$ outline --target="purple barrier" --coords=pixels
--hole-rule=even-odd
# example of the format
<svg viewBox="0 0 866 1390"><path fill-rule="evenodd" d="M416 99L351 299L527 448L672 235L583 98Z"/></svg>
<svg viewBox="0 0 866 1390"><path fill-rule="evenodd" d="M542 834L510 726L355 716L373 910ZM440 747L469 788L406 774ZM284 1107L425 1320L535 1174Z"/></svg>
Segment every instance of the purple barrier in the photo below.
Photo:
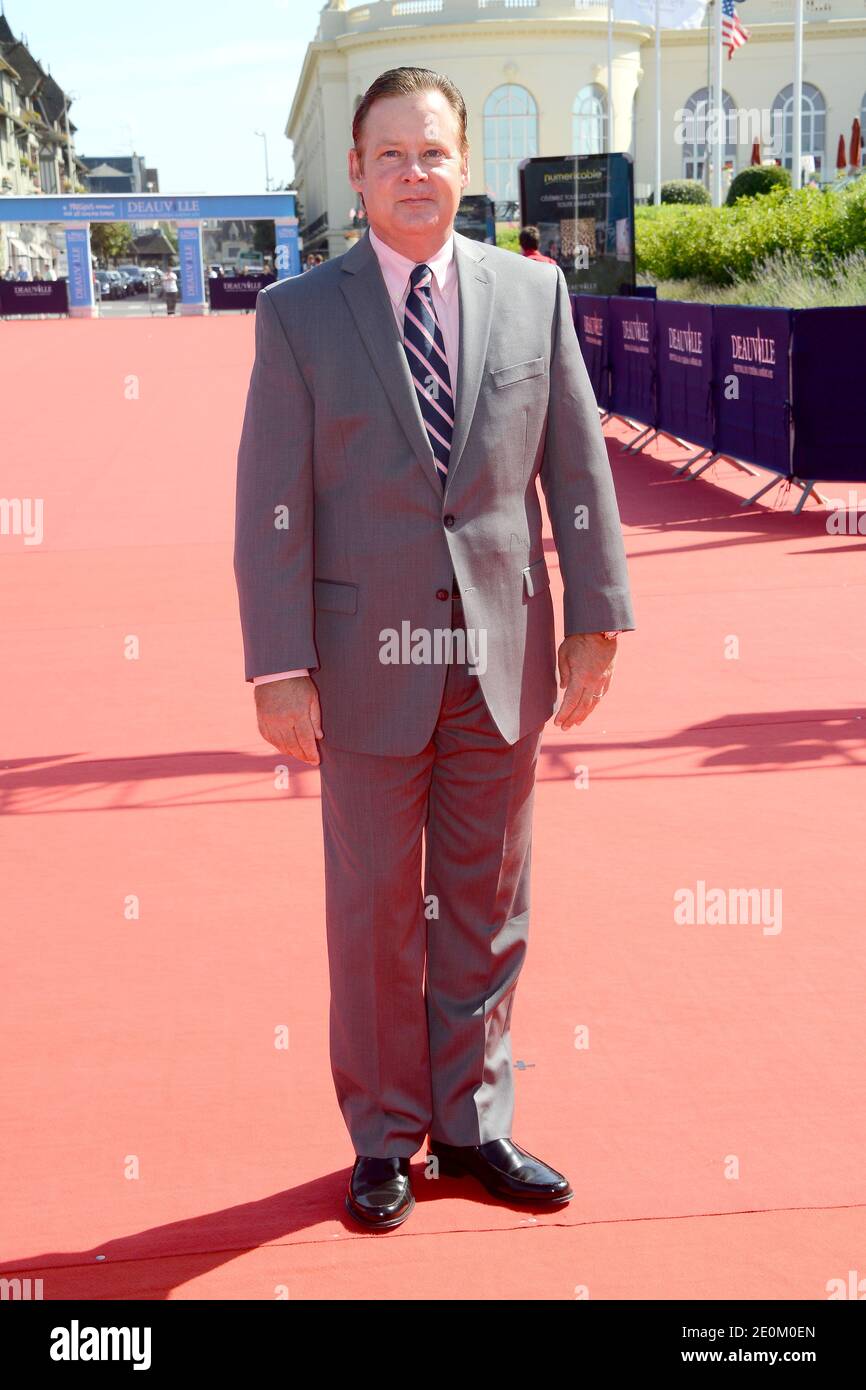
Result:
<svg viewBox="0 0 866 1390"><path fill-rule="evenodd" d="M573 300L575 326L583 357L598 406L604 410L608 409L610 396L609 379L609 327L608 300L606 296L576 295Z"/></svg>
<svg viewBox="0 0 866 1390"><path fill-rule="evenodd" d="M655 307L657 388L657 428L677 437L705 448L713 448L714 442L713 398L713 307L706 304L659 300Z"/></svg>
<svg viewBox="0 0 866 1390"><path fill-rule="evenodd" d="M609 330L611 382L609 408L614 413L653 427L656 421L655 384L655 301L641 298L610 297L609 302Z"/></svg>
<svg viewBox="0 0 866 1390"><path fill-rule="evenodd" d="M837 481L866 481L866 392L863 375L866 358L866 306L794 311L791 361L794 422L793 473L798 478Z"/></svg>
<svg viewBox="0 0 866 1390"><path fill-rule="evenodd" d="M274 282L275 277L271 275L257 275L252 274L243 276L207 279L210 298L210 307L215 310L254 310L257 296L261 289Z"/></svg>
<svg viewBox="0 0 866 1390"><path fill-rule="evenodd" d="M791 328L791 311L786 309L731 306L715 306L713 311L715 372L714 401L716 424L713 450L783 475L790 475L790 434L789 351Z"/></svg>
<svg viewBox="0 0 866 1390"><path fill-rule="evenodd" d="M34 281L0 280L0 313L5 316L51 313L56 314L68 314L68 298L67 283L64 278L56 281Z"/></svg>

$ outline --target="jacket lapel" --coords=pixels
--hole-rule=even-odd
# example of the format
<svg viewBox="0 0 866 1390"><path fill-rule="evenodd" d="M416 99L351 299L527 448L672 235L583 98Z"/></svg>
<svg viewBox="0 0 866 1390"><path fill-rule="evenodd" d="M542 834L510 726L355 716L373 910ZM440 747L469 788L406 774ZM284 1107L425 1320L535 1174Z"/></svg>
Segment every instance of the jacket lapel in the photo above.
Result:
<svg viewBox="0 0 866 1390"><path fill-rule="evenodd" d="M432 451L417 401L414 385L386 285L366 230L364 236L339 259L343 272L341 287L354 317L358 331L392 407L425 474L441 496L442 491Z"/></svg>
<svg viewBox="0 0 866 1390"><path fill-rule="evenodd" d="M454 237L459 299L459 336L455 418L445 491L450 487L467 439L485 367L492 322L495 282L495 271L482 263L487 250L484 243L473 240L455 232Z"/></svg>
<svg viewBox="0 0 866 1390"><path fill-rule="evenodd" d="M416 457L439 498L444 493L419 405L414 383L379 262L366 233L339 259L342 271L341 286L371 361ZM450 484L465 444L482 378L491 326L495 273L481 264L485 246L455 232L454 237L459 303L459 344L454 426L445 492Z"/></svg>

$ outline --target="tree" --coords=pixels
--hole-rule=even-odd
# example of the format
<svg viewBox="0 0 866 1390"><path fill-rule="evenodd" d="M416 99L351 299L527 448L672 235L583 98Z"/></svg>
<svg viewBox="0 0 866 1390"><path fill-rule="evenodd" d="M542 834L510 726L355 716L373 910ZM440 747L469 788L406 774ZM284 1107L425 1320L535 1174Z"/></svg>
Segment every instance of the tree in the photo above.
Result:
<svg viewBox="0 0 866 1390"><path fill-rule="evenodd" d="M132 232L128 223L102 223L90 224L90 235L91 251L99 260L106 262L129 256L132 252Z"/></svg>
<svg viewBox="0 0 866 1390"><path fill-rule="evenodd" d="M253 222L253 249L272 260L275 253L275 229L273 221L264 219Z"/></svg>

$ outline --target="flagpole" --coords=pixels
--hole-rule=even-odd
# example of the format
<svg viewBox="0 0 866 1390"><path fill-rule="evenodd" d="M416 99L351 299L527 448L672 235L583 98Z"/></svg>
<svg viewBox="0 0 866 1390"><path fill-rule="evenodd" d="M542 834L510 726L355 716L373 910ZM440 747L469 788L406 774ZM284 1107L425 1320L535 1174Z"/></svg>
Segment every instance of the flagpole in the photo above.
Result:
<svg viewBox="0 0 866 1390"><path fill-rule="evenodd" d="M613 30L614 0L608 0L607 60L608 112L608 130L607 153L612 153L614 148L613 140L614 136L614 109L612 71L613 61Z"/></svg>
<svg viewBox="0 0 866 1390"><path fill-rule="evenodd" d="M724 108L722 89L722 20L723 16L721 0L716 0L715 11L716 27L714 37L713 60L713 103L711 109L711 131L714 136L712 187L713 206L720 207L722 202L722 168L725 131Z"/></svg>
<svg viewBox="0 0 866 1390"><path fill-rule="evenodd" d="M660 25L660 0L655 0L655 91L656 95L655 164L655 195L654 202L657 207L661 204L661 52Z"/></svg>
<svg viewBox="0 0 866 1390"><path fill-rule="evenodd" d="M695 155L697 159L698 150L703 147L703 171L702 180L710 197L712 192L710 173L710 152L708 142L706 116L707 110L712 110L712 45L715 21L715 4L718 0L708 0L706 12L707 29L706 76L706 89L707 99L704 105L703 142L698 142L697 110L696 114L696 132Z"/></svg>
<svg viewBox="0 0 866 1390"><path fill-rule="evenodd" d="M792 167L791 174L792 188L799 189L802 185L802 96L803 74L803 0L795 0L794 59L794 81L792 123Z"/></svg>

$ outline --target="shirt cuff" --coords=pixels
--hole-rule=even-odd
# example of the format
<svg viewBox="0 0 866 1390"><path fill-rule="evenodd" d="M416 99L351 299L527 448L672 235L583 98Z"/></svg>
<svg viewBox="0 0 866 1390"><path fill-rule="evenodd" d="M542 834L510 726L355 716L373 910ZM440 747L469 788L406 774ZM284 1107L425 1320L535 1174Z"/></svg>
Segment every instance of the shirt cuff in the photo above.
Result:
<svg viewBox="0 0 866 1390"><path fill-rule="evenodd" d="M287 678L301 676L307 676L309 673L308 668L302 668L293 670L272 674L253 677L253 684L255 685Z"/></svg>

